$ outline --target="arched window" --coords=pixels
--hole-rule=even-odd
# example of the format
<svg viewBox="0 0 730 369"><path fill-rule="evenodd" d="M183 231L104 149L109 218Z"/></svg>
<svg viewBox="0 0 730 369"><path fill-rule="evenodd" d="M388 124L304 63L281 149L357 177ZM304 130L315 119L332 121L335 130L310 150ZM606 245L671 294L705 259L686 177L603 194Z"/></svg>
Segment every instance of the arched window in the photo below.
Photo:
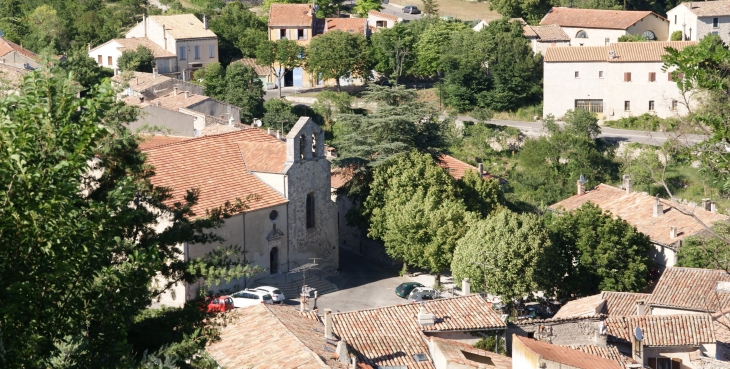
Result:
<svg viewBox="0 0 730 369"><path fill-rule="evenodd" d="M313 194L312 195L311 193L307 195L306 200L306 226L307 228L311 228L315 227L315 200Z"/></svg>
<svg viewBox="0 0 730 369"><path fill-rule="evenodd" d="M587 33L583 30L577 31L576 38L588 38L587 35Z"/></svg>
<svg viewBox="0 0 730 369"><path fill-rule="evenodd" d="M313 133L312 136L312 151L313 157L316 157L316 143L317 145L316 138L316 134Z"/></svg>
<svg viewBox="0 0 730 369"><path fill-rule="evenodd" d="M299 138L299 155L300 159L304 159L305 155L306 143L306 136L303 134L301 134Z"/></svg>

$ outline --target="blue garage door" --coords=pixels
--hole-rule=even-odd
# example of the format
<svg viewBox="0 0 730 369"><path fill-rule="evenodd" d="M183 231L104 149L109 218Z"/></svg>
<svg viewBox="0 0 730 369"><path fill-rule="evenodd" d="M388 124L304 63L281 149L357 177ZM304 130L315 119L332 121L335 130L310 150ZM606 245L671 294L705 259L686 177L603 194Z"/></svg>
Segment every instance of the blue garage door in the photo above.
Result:
<svg viewBox="0 0 730 369"><path fill-rule="evenodd" d="M294 68L293 71L293 83L294 87L303 87L303 69L301 68Z"/></svg>

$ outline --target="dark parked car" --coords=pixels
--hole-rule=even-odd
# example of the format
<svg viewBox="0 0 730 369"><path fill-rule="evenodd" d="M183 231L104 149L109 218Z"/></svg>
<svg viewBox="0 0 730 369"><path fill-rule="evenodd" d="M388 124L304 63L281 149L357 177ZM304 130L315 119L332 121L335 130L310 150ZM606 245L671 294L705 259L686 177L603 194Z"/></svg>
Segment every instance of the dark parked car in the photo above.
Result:
<svg viewBox="0 0 730 369"><path fill-rule="evenodd" d="M401 10L405 13L414 14L419 14L421 13L419 9L415 6L412 6L408 5L410 6L406 6Z"/></svg>
<svg viewBox="0 0 730 369"><path fill-rule="evenodd" d="M400 284L395 290L396 295L397 295L402 298L408 298L408 297L413 289L417 287L425 287L421 284L416 282L407 282Z"/></svg>

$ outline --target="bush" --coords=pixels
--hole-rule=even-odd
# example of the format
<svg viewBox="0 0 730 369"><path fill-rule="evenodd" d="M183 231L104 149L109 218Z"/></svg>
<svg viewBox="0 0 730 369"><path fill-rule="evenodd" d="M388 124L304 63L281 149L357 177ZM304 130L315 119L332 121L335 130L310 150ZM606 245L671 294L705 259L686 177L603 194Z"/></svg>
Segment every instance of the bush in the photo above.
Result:
<svg viewBox="0 0 730 369"><path fill-rule="evenodd" d="M623 118L612 121L605 121L604 125L615 128L651 131L674 131L679 125L679 120L672 118L663 119L653 115L645 113L639 116Z"/></svg>
<svg viewBox="0 0 730 369"><path fill-rule="evenodd" d="M298 118L293 112L292 104L286 100L274 98L266 101L264 104L265 113L262 119L263 126L282 130L283 135L290 130L298 120Z"/></svg>
<svg viewBox="0 0 730 369"><path fill-rule="evenodd" d="M644 42L648 41L646 37L642 35L623 35L618 38L618 42Z"/></svg>
<svg viewBox="0 0 730 369"><path fill-rule="evenodd" d="M670 40L673 41L682 41L682 32L681 30L677 30L671 33Z"/></svg>
<svg viewBox="0 0 730 369"><path fill-rule="evenodd" d="M505 340L501 335L501 333L496 334L498 335L485 337L478 341L474 346L475 348L483 350L497 353L502 355L506 355ZM499 340L499 342L496 341Z"/></svg>

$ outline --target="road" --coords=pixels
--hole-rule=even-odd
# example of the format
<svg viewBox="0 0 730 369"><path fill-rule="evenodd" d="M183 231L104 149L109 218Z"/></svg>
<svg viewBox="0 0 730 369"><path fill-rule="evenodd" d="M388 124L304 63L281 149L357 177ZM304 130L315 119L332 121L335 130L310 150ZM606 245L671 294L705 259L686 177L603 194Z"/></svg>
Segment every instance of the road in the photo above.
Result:
<svg viewBox="0 0 730 369"><path fill-rule="evenodd" d="M402 6L397 5L393 4L382 4L383 8L381 12L397 16L406 20L416 20L421 18L423 14L411 14L403 13ZM422 10L424 9L419 9Z"/></svg>

